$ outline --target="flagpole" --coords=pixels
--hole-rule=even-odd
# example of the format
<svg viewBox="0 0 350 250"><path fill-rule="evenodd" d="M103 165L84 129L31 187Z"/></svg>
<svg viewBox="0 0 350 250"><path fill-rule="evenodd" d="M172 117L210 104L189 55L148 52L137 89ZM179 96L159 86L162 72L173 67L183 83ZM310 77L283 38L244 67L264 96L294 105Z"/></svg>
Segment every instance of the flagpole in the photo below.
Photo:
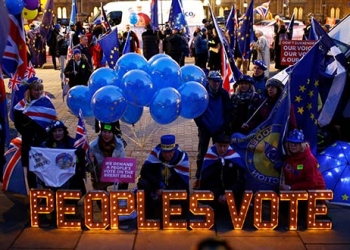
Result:
<svg viewBox="0 0 350 250"><path fill-rule="evenodd" d="M265 98L265 99L261 104L255 111L251 116L244 124L248 124L257 113L265 103L267 100L267 98Z"/></svg>

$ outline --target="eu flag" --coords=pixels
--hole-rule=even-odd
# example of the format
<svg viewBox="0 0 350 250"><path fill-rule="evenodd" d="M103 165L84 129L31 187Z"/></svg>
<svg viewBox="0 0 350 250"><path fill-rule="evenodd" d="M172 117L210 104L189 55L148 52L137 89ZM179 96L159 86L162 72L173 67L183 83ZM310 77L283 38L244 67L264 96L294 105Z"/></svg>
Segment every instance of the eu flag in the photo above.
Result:
<svg viewBox="0 0 350 250"><path fill-rule="evenodd" d="M279 186L279 173L278 169L282 166L283 144L283 140L287 130L289 116L290 112L285 112L290 110L290 87L287 83L269 116L266 120L247 135L235 133L231 136L232 141L231 146L241 156L246 168L246 189L254 192L260 190L277 190Z"/></svg>
<svg viewBox="0 0 350 250"><path fill-rule="evenodd" d="M242 23L238 31L237 37L238 39L238 46L242 55L243 59L249 59L249 57L251 49L251 44L253 41L254 34L253 25L254 18L253 14L254 4L254 0L252 0L244 16L243 17Z"/></svg>
<svg viewBox="0 0 350 250"><path fill-rule="evenodd" d="M305 140L309 142L313 153L316 154L317 144L317 129L318 107L319 83L319 72L321 56L321 51L319 48L319 42L312 47L308 53L295 64L290 76L291 96L291 101L294 106L294 110L298 128L303 130L305 136Z"/></svg>
<svg viewBox="0 0 350 250"><path fill-rule="evenodd" d="M117 37L117 27L113 28L111 32L101 37L98 41L102 49L108 64L110 68L114 69L116 65L116 63L119 57L119 43Z"/></svg>
<svg viewBox="0 0 350 250"><path fill-rule="evenodd" d="M77 8L77 4L76 0L72 0L72 5L70 19L70 23L69 21L70 25L77 23L76 22L76 17L78 12Z"/></svg>
<svg viewBox="0 0 350 250"><path fill-rule="evenodd" d="M293 36L294 23L295 17L294 12L291 18L290 22L287 28L287 35L290 40L292 40Z"/></svg>
<svg viewBox="0 0 350 250"><path fill-rule="evenodd" d="M158 0L151 0L151 26L154 31L157 29L158 29L159 24L158 19Z"/></svg>
<svg viewBox="0 0 350 250"><path fill-rule="evenodd" d="M172 0L170 9L169 18L168 20L172 28L176 27L177 28L181 30L181 29L185 28L186 30L186 32L184 33L188 34L188 26L184 13L182 3L180 0Z"/></svg>
<svg viewBox="0 0 350 250"><path fill-rule="evenodd" d="M41 35L44 39L49 39L47 38L49 31L50 31L53 18L53 11L54 1L52 0L48 0L45 5L45 8L41 25L39 30Z"/></svg>

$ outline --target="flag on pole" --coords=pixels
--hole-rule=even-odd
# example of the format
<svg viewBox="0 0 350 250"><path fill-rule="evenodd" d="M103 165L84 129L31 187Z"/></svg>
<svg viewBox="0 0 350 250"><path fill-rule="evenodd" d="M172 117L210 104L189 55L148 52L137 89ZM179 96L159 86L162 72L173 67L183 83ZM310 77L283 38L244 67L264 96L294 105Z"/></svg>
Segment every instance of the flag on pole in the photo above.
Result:
<svg viewBox="0 0 350 250"><path fill-rule="evenodd" d="M17 137L12 140L9 146L9 149L5 152L5 156L7 164L4 166L3 175L3 181L2 190L20 194L28 195L28 192L25 178L24 169L21 163L21 155L22 141L20 137Z"/></svg>
<svg viewBox="0 0 350 250"><path fill-rule="evenodd" d="M268 2L263 3L259 6L258 6L254 9L254 13L257 14L261 15L264 18L266 18L267 14L269 10L270 1Z"/></svg>
<svg viewBox="0 0 350 250"><path fill-rule="evenodd" d="M45 40L49 38L47 37L51 29L52 22L53 18L53 12L54 0L47 0L46 5L45 3L45 8L41 25L40 26L40 33L42 37Z"/></svg>
<svg viewBox="0 0 350 250"><path fill-rule="evenodd" d="M159 25L158 18L158 0L151 0L151 19L150 17L151 21L151 26L153 30L153 31L157 30Z"/></svg>
<svg viewBox="0 0 350 250"><path fill-rule="evenodd" d="M128 30L127 35L123 49L122 53L124 56L124 54L132 52L130 50L130 30L129 32Z"/></svg>
<svg viewBox="0 0 350 250"><path fill-rule="evenodd" d="M294 12L291 18L290 22L287 28L287 35L289 40L292 40L293 36L294 23L295 17Z"/></svg>
<svg viewBox="0 0 350 250"><path fill-rule="evenodd" d="M168 20L172 28L177 28L180 30L185 29L185 33L188 34L189 30L188 29L188 25L185 17L181 0L172 0L169 14L169 18Z"/></svg>
<svg viewBox="0 0 350 250"><path fill-rule="evenodd" d="M25 74L27 66L27 52L25 39L25 35L22 20L22 15L21 13L17 15L8 15L10 19L10 23L9 34L7 38L7 41L4 53L3 52L2 63L3 70L8 76L18 73L19 77L23 78Z"/></svg>
<svg viewBox="0 0 350 250"><path fill-rule="evenodd" d="M117 60L118 60L119 56L119 43L117 37L117 35L118 31L116 26L115 28L113 28L111 32L102 36L97 42L99 43L103 52L105 60L107 61L109 67L113 69L115 68Z"/></svg>
<svg viewBox="0 0 350 250"><path fill-rule="evenodd" d="M9 28L10 24L8 16L9 16L6 6L3 4L1 4L0 7L0 17L6 17L2 19L0 23L0 33L2 37L2 39L0 39L0 64L1 66L3 54L6 46L7 38L9 34Z"/></svg>
<svg viewBox="0 0 350 250"><path fill-rule="evenodd" d="M253 8L254 4L254 0L252 0L249 5L245 14L243 17L242 23L238 31L237 37L238 39L238 46L241 53L243 59L249 59L250 54L251 50L251 45L253 42L254 32L253 25L254 21Z"/></svg>
<svg viewBox="0 0 350 250"><path fill-rule="evenodd" d="M290 85L291 101L293 105L298 127L303 130L305 136L305 140L310 143L310 147L313 153L316 154L317 146L317 128L318 106L319 84L319 74L320 64L314 62L320 62L322 58L321 50L319 48L319 41L310 49L308 53L295 64L291 72L290 79Z"/></svg>
<svg viewBox="0 0 350 250"><path fill-rule="evenodd" d="M89 144L87 134L85 124L82 116L82 112L83 111L79 110L78 122L76 131L76 135L75 140L74 147L78 149L82 148L85 152L85 155L88 155Z"/></svg>
<svg viewBox="0 0 350 250"><path fill-rule="evenodd" d="M209 7L211 17L213 21L214 27L217 32L221 45L223 46L222 51L221 58L222 68L222 72L221 72L223 77L225 89L230 93L234 92L233 91L233 84L242 74L238 69L235 64L234 58L233 51L230 47L228 42L221 28L218 24L216 20L215 16L210 6Z"/></svg>
<svg viewBox="0 0 350 250"><path fill-rule="evenodd" d="M229 44L231 49L234 51L237 38L236 35L238 27L237 11L236 10L234 6L233 7L232 5L231 10L226 23L226 29L230 38Z"/></svg>
<svg viewBox="0 0 350 250"><path fill-rule="evenodd" d="M106 34L107 33L111 32L111 27L107 19L107 17L103 7L103 3L101 1L101 21L106 30Z"/></svg>
<svg viewBox="0 0 350 250"><path fill-rule="evenodd" d="M76 17L78 12L77 8L77 4L76 0L72 0L72 6L71 11L70 20L69 24L71 25L76 23Z"/></svg>

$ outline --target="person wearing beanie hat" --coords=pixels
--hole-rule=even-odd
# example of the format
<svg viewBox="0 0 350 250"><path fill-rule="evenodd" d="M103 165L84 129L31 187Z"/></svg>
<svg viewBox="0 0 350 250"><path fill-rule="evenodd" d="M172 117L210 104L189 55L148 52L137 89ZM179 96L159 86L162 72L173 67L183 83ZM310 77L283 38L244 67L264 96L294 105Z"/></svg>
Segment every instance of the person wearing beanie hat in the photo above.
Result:
<svg viewBox="0 0 350 250"><path fill-rule="evenodd" d="M309 144L305 141L303 131L301 130L295 129L290 131L286 139L286 146L287 154L282 166L282 170L283 178L280 186L280 190L321 190L325 189L325 183L323 177L318 168L318 164L317 160L310 150Z"/></svg>
<svg viewBox="0 0 350 250"><path fill-rule="evenodd" d="M247 127L245 125L251 118L257 109L260 105L262 98L255 90L253 78L247 75L242 75L237 81L234 86L235 87L235 91L231 98L231 110L230 121L231 133L239 132L244 134L248 134L251 130Z"/></svg>
<svg viewBox="0 0 350 250"><path fill-rule="evenodd" d="M146 218L153 217L155 216L161 218L161 215L157 214L157 211L161 211L162 207L162 190L185 190L189 193L189 167L190 167L188 155L185 151L181 150L176 142L176 137L172 134L169 134L161 136L160 143L152 150L147 159L141 167L140 176L137 184L137 188L145 191L145 196ZM186 205L187 201L183 201L179 203L183 206L181 211L186 211Z"/></svg>
<svg viewBox="0 0 350 250"><path fill-rule="evenodd" d="M214 196L214 200L209 202L209 203L214 209L216 216L229 215L225 193L226 189L233 192L236 206L240 207L244 190L245 190L245 171L243 162L237 152L236 152L230 147L231 140L229 135L220 134L215 137L215 144L208 149L203 165L200 176L199 185L201 190L209 190L213 192Z"/></svg>
<svg viewBox="0 0 350 250"><path fill-rule="evenodd" d="M252 76L254 81L254 86L257 93L263 96L264 95L265 95L266 86L265 85L268 78L266 77L264 73L267 69L267 67L263 61L259 60L254 60L253 63L253 72Z"/></svg>
<svg viewBox="0 0 350 250"><path fill-rule="evenodd" d="M115 130L115 126L111 123L101 123L101 131L96 139L93 140L90 144L90 159L93 164L89 166L89 170L91 173L91 178L93 186L95 190L107 190L107 187L113 185L113 183L107 182L103 182L100 180L103 163L106 157L125 158L125 151L123 143L121 139L114 134ZM118 189L125 190L128 188L128 183L118 183Z"/></svg>
<svg viewBox="0 0 350 250"><path fill-rule="evenodd" d="M87 86L88 81L90 76L92 73L92 69L85 55L82 55L81 49L77 47L73 49L73 57L68 61L64 70L64 74L69 80L68 84L69 84L70 89L71 88L78 85L83 85Z"/></svg>
<svg viewBox="0 0 350 250"><path fill-rule="evenodd" d="M251 131L252 130L260 124L264 122L269 116L281 95L284 87L283 83L279 80L277 79L271 78L267 80L266 84L266 88L263 94L264 94L265 97L262 104L259 107L259 109L249 122L245 123L246 128ZM289 124L289 129L293 129L297 127L297 123L295 114L294 113L294 109L292 104L290 109Z"/></svg>

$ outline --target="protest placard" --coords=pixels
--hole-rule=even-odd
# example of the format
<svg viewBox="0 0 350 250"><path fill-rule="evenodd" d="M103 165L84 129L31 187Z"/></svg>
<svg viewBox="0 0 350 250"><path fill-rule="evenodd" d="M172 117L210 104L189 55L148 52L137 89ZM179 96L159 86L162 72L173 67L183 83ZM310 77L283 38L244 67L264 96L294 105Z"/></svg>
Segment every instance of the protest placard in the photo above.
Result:
<svg viewBox="0 0 350 250"><path fill-rule="evenodd" d="M106 157L104 160L102 167L101 177L101 181L104 182L115 182L134 183L135 181L136 163L136 159L132 158L122 158Z"/></svg>
<svg viewBox="0 0 350 250"><path fill-rule="evenodd" d="M301 58L312 48L316 41L312 40L283 40L281 46L281 65L292 65L298 61Z"/></svg>

